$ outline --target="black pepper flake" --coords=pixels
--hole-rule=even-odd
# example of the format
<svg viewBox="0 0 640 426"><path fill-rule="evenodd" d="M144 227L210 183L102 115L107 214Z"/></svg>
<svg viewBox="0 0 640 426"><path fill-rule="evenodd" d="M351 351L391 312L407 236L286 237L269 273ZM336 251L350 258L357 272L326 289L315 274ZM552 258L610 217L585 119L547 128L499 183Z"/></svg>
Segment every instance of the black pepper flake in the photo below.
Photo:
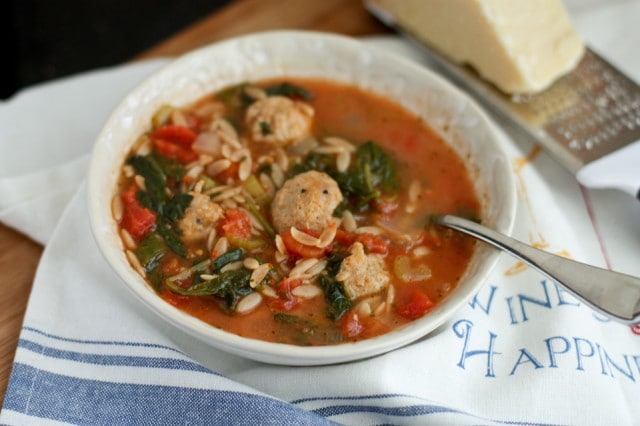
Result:
<svg viewBox="0 0 640 426"><path fill-rule="evenodd" d="M269 123L265 121L262 121L259 123L261 132L263 135L267 135L272 133L271 127L270 127Z"/></svg>

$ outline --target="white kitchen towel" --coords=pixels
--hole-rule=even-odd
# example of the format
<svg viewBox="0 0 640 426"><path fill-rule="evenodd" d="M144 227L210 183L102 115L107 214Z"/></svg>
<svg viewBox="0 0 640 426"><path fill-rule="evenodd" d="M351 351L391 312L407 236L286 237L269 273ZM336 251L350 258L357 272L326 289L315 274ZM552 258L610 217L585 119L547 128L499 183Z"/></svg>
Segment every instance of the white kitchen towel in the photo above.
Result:
<svg viewBox="0 0 640 426"><path fill-rule="evenodd" d="M7 155L0 158L0 220L47 243L35 279L0 420L0 424L323 424L334 422L352 424L640 424L640 331L605 320L543 277L504 254L485 286L453 319L419 342L371 359L333 366L307 367L274 366L240 358L201 344L158 318L130 294L102 258L90 233L86 207L83 160L109 111L132 85L165 62L156 61L111 69L31 89L0 106L0 146ZM519 239L586 262L640 275L640 205L628 196L610 191L587 191L580 188L573 177L527 142L503 137L516 176L520 201L514 234ZM598 39L588 41L607 57L607 44L597 45L600 40L640 43L640 32L629 15L640 16L638 1L575 3L572 13L579 32ZM400 39L391 37L364 41L421 60L421 55ZM637 60L621 54L610 58L639 81L640 71ZM49 222L40 222L46 211L52 212ZM47 131L30 128L34 121ZM81 123L67 117L75 113ZM32 106L24 106L28 96Z"/></svg>
<svg viewBox="0 0 640 426"><path fill-rule="evenodd" d="M166 63L166 58L127 66L95 71L28 88L5 102L0 102L0 142L3 152L0 158L0 221L19 230L40 243L46 244L61 215L63 210L86 176L91 147L102 126L119 101L142 79Z"/></svg>

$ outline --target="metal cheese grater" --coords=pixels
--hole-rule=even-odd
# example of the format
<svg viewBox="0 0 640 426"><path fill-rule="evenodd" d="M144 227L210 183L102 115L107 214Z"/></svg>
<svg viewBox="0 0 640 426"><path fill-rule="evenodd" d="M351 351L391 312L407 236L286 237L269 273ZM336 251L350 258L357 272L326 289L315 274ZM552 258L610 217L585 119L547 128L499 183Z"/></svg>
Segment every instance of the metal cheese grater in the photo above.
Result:
<svg viewBox="0 0 640 426"><path fill-rule="evenodd" d="M423 48L439 69L457 83L469 90L478 100L503 117L519 131L534 139L564 166L576 175L579 182L588 187L599 188L613 187L626 192L640 199L640 87L616 68L588 48L580 62L573 71L559 79L545 91L529 95L507 95L483 79L471 68L454 63L408 31L387 12L371 2L365 2L367 9L382 22L396 30Z"/></svg>

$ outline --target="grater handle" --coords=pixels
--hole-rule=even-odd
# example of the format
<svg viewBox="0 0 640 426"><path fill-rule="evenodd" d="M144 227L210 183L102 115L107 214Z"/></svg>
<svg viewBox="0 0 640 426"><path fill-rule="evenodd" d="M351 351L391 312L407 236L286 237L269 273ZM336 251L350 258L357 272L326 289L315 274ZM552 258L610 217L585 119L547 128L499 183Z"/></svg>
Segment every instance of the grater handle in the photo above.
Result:
<svg viewBox="0 0 640 426"><path fill-rule="evenodd" d="M640 140L637 141L589 163L578 170L576 177L581 184L589 188L616 188L640 199Z"/></svg>

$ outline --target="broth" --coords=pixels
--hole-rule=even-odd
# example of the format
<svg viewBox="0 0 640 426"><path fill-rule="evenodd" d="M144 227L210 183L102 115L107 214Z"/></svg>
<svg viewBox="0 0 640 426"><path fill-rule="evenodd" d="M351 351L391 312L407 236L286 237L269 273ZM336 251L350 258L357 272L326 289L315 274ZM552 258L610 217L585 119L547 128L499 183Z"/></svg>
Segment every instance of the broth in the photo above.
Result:
<svg viewBox="0 0 640 426"><path fill-rule="evenodd" d="M154 115L150 129L136 142L122 171L114 211L130 262L166 302L213 326L249 338L300 345L326 345L365 339L388 332L423 316L454 291L473 253L474 243L470 238L430 224L431 215L449 213L479 219L480 205L464 163L423 121L395 102L353 86L317 79L291 79L252 83L228 88L186 107L164 106Z"/></svg>

